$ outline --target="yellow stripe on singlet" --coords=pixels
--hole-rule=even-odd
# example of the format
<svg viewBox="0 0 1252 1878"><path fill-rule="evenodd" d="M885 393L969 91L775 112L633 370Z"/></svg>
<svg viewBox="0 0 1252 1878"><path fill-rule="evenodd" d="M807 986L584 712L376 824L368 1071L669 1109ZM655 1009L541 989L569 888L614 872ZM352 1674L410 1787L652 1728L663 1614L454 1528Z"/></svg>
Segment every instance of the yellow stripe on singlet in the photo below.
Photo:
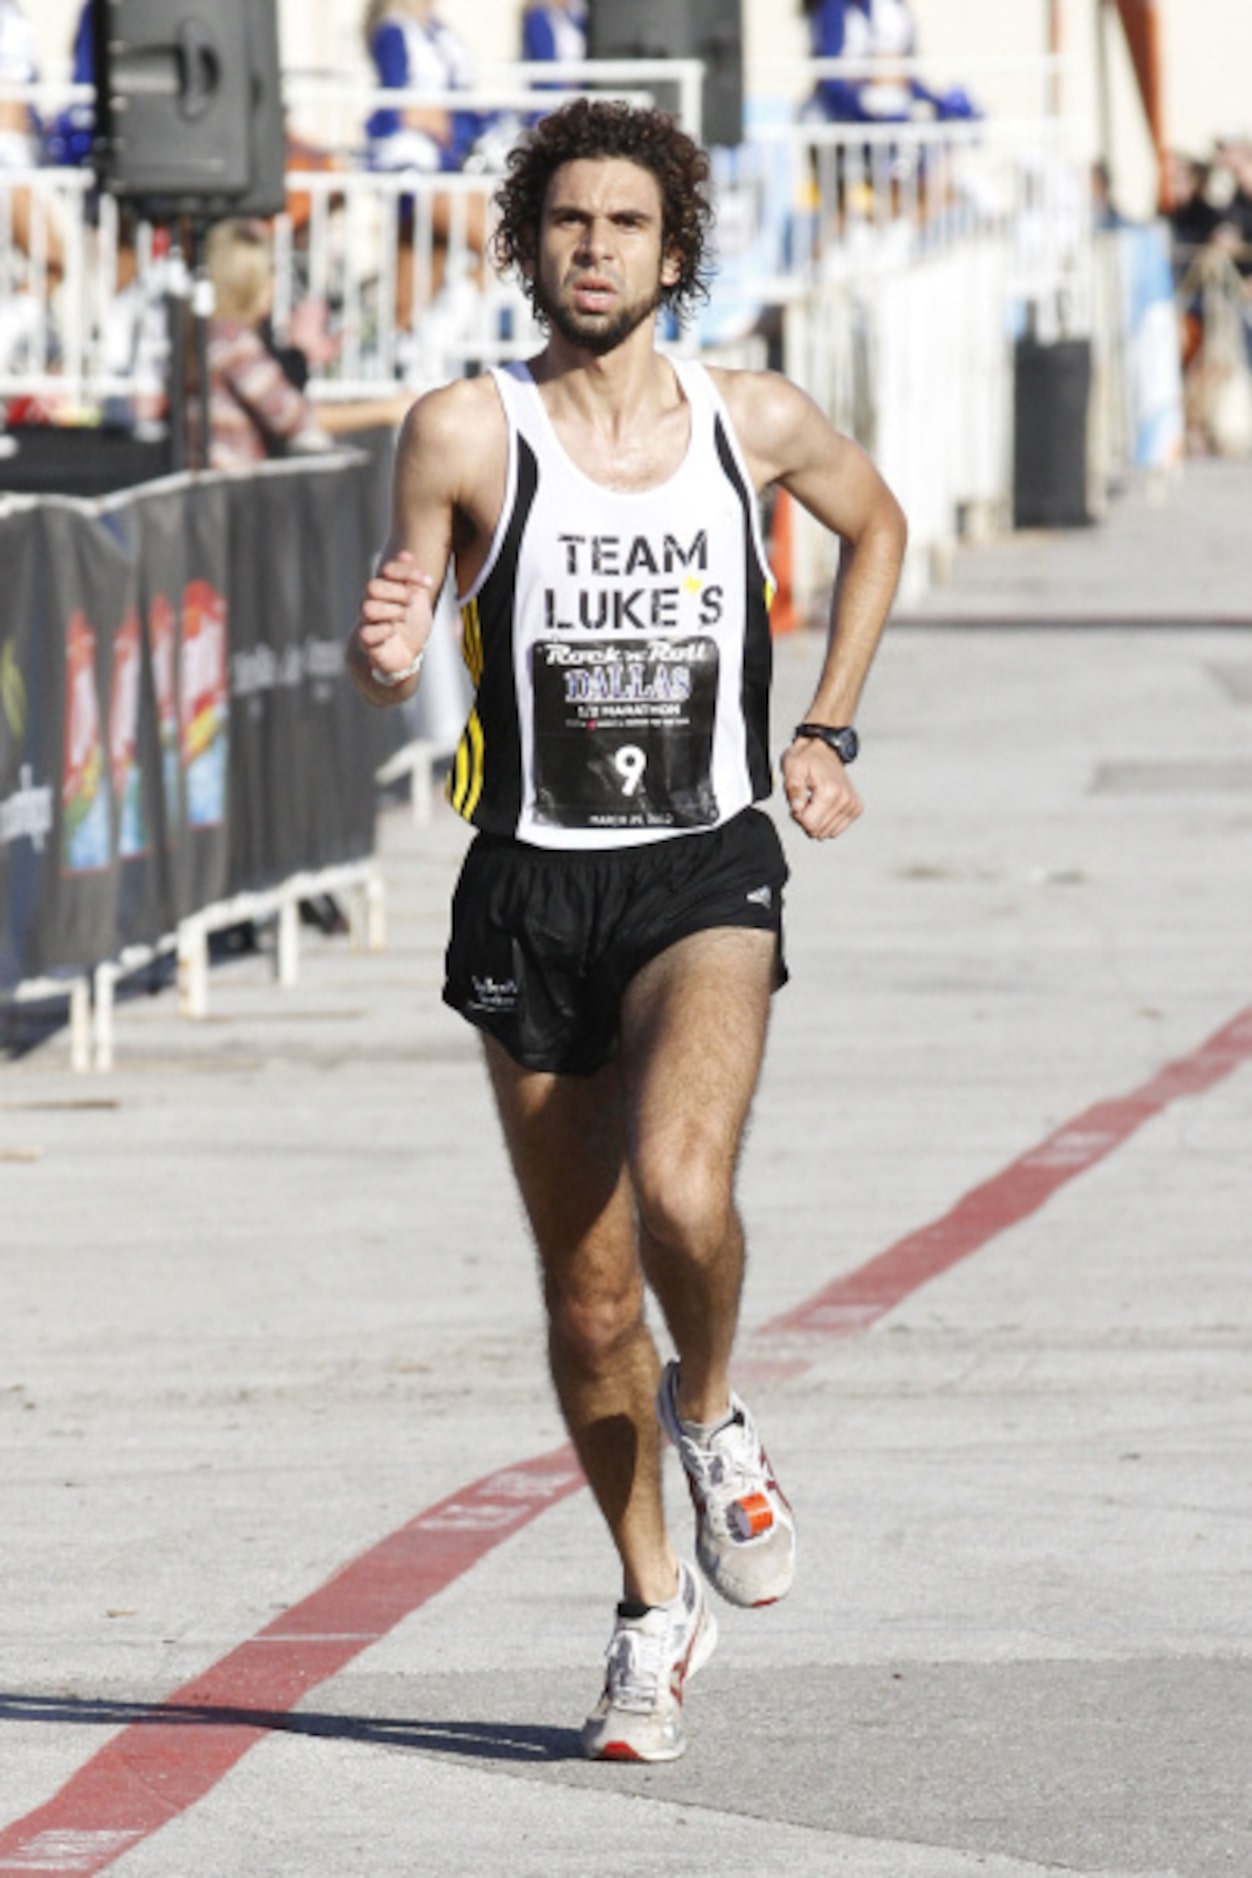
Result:
<svg viewBox="0 0 1252 1878"><path fill-rule="evenodd" d="M484 741L481 721L475 708L471 713L456 750L453 769L448 786L448 795L454 809L466 819L471 817L481 795L483 784L483 761ZM475 688L481 682L484 660L481 628L477 600L470 599L461 607L463 659Z"/></svg>
<svg viewBox="0 0 1252 1878"><path fill-rule="evenodd" d="M456 749L452 774L450 778L448 793L453 808L466 819L471 819L482 793L484 778L484 737L481 722L476 709L471 711L464 731Z"/></svg>
<svg viewBox="0 0 1252 1878"><path fill-rule="evenodd" d="M470 767L469 786L463 813L467 819L472 818L481 796L484 782L484 737L481 722L476 709L471 712L466 728L466 735L470 748Z"/></svg>
<svg viewBox="0 0 1252 1878"><path fill-rule="evenodd" d="M476 686L481 680L484 660L481 627L477 599L470 599L462 608L462 648L463 658L472 680Z"/></svg>
<svg viewBox="0 0 1252 1878"><path fill-rule="evenodd" d="M467 733L463 732L456 749L451 772L446 785L448 797L454 809L459 813L463 813L464 798L468 777L468 762Z"/></svg>

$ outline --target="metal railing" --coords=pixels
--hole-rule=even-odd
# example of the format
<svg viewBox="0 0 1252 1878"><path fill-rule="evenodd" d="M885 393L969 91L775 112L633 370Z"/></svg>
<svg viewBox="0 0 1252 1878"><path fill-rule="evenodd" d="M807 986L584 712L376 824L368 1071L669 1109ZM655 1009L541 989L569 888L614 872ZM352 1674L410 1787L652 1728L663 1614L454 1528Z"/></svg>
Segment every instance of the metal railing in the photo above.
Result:
<svg viewBox="0 0 1252 1878"><path fill-rule="evenodd" d="M859 74L854 62L804 61L767 71L778 87L774 110L751 98L743 148L714 153L721 272L714 304L686 343L708 352L781 327L785 348L773 352L843 427L877 453L913 515L913 581L923 581L971 515L992 526L1008 507L1011 333L1028 322L1040 338L1089 334L1093 318L1092 235L1086 176L1056 98L1064 70L1056 60L972 61L964 68L979 83L1008 67L1019 88L1016 114L869 125L824 122L802 108L820 77ZM413 391L535 349L541 339L518 283L498 281L479 246L497 176L484 167L437 175L369 170L360 152L364 121L372 106L408 98L333 75L295 72L284 84L293 129L317 132L328 166L303 163L288 173L288 212L275 220L276 324L281 334L300 300L324 302L338 355L313 367L309 390L318 400L353 400L402 382ZM124 242L116 203L93 199L90 177L78 170L0 171L0 398L32 393L87 412L127 399L134 414L159 395L164 371L158 234L142 222ZM489 67L475 90L440 96L462 109L535 113L554 105L552 83L609 86L634 98L667 86L689 128L698 129L701 68L695 60ZM798 540L798 585L818 586L827 570L813 541ZM24 251L13 240L15 192L28 195L32 236Z"/></svg>

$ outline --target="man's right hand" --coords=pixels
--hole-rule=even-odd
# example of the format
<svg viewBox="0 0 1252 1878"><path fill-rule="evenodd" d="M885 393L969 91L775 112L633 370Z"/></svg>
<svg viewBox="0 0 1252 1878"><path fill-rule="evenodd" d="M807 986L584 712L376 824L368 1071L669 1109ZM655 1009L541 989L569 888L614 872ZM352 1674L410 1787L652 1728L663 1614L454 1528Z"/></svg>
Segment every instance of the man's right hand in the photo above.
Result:
<svg viewBox="0 0 1252 1878"><path fill-rule="evenodd" d="M367 679L371 672L384 675L403 672L425 647L433 627L433 579L419 569L411 551L404 549L383 561L366 586L359 618L349 645L358 674ZM402 684L392 689L398 698L408 694L413 685Z"/></svg>

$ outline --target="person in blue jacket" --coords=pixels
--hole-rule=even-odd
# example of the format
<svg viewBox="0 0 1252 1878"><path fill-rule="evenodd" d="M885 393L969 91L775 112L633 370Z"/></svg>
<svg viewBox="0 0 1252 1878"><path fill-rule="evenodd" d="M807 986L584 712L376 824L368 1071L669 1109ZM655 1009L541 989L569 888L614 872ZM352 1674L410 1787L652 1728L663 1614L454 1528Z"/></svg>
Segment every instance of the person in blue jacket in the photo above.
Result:
<svg viewBox="0 0 1252 1878"><path fill-rule="evenodd" d="M891 69L894 62L911 59L916 54L916 27L905 0L801 0L809 23L810 54L815 58L871 60L878 69L860 76L819 79L813 98L819 114L831 121L857 123L904 122L917 115L917 105L940 119L960 119L978 115L973 104L963 89L937 93L906 73Z"/></svg>
<svg viewBox="0 0 1252 1878"><path fill-rule="evenodd" d="M472 64L467 46L456 31L436 16L435 0L369 0L364 21L364 37L379 89L446 91L468 90L473 82ZM370 167L387 170L455 171L463 166L483 128L479 113L433 104L411 104L376 108L365 124Z"/></svg>
<svg viewBox="0 0 1252 1878"><path fill-rule="evenodd" d="M534 4L525 5L522 17L522 61L527 62L576 62L587 58L587 30L588 10L585 0L539 0Z"/></svg>
<svg viewBox="0 0 1252 1878"><path fill-rule="evenodd" d="M906 0L800 0L808 22L812 58L860 61L861 69L846 76L820 77L802 115L811 120L869 126L974 118L980 114L964 90L933 91L908 70L916 52L916 28ZM896 143L879 140L841 144L831 152L834 202L841 215L857 202L862 214L884 184L892 195L910 180L916 186L927 173L927 151L914 141Z"/></svg>
<svg viewBox="0 0 1252 1878"><path fill-rule="evenodd" d="M79 167L89 164L92 158L95 130L95 102L83 102L70 105L49 121L44 132L45 159L54 166ZM95 65L91 0L84 0L77 23L72 49L72 83L76 86L95 86Z"/></svg>

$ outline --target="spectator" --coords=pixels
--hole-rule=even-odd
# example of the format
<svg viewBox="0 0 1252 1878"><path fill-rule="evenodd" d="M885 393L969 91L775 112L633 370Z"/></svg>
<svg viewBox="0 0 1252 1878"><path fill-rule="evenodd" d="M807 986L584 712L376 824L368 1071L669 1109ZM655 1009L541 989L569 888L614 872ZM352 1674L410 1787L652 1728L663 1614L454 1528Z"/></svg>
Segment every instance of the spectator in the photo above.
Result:
<svg viewBox="0 0 1252 1878"><path fill-rule="evenodd" d="M208 236L206 260L216 302L208 333L209 466L216 469L242 469L288 450L315 450L329 447L331 440L310 402L293 384L263 340L260 329L271 310L273 291L272 265L268 237L256 223L236 220L219 223Z"/></svg>
<svg viewBox="0 0 1252 1878"><path fill-rule="evenodd" d="M1176 277L1181 277L1196 254L1210 239L1222 221L1221 210L1209 200L1210 166L1194 157L1175 151L1169 154L1167 168L1168 211Z"/></svg>
<svg viewBox="0 0 1252 1878"><path fill-rule="evenodd" d="M1216 145L1217 155L1227 180L1225 196L1220 212L1222 235L1240 273L1246 279L1252 272L1252 141L1245 138L1221 138Z"/></svg>
<svg viewBox="0 0 1252 1878"><path fill-rule="evenodd" d="M1239 311L1247 366L1252 370L1252 141L1244 137L1218 140L1217 153L1228 178L1228 193L1221 211L1221 223L1213 238L1226 252L1241 283Z"/></svg>
<svg viewBox="0 0 1252 1878"><path fill-rule="evenodd" d="M28 355L46 315L46 298L63 274L64 252L60 229L54 215L37 207L30 187L4 179L0 186L6 199L8 231L14 247L35 262L27 271L30 291L10 293L0 310L0 370L11 369ZM38 75L34 32L18 0L0 0L0 180L6 171L30 169L39 162L39 122L30 104L5 92L34 83Z"/></svg>
<svg viewBox="0 0 1252 1878"><path fill-rule="evenodd" d="M1122 213L1115 197L1111 166L1105 158L1099 157L1091 163L1090 174L1093 227L1100 232L1108 232L1127 225L1127 219Z"/></svg>
<svg viewBox="0 0 1252 1878"><path fill-rule="evenodd" d="M800 0L809 22L810 51L814 58L857 60L863 69L852 75L819 79L804 114L811 119L868 126L906 123L918 119L968 119L980 115L963 89L936 92L908 73L907 63L916 53L916 28L905 0ZM833 152L833 195L837 213L874 214L873 199L885 185L891 195L911 181L919 184L926 171L926 152L916 143L886 144L881 141L840 145ZM819 173L819 193L831 194L831 180Z"/></svg>
<svg viewBox="0 0 1252 1878"><path fill-rule="evenodd" d="M38 160L35 141L37 122L30 106L23 100L2 94L7 88L33 84L37 75L34 33L18 0L0 0L0 168L25 168Z"/></svg>
<svg viewBox="0 0 1252 1878"><path fill-rule="evenodd" d="M522 18L522 61L539 63L583 61L587 56L587 28L588 12L586 0L535 0L524 7Z"/></svg>
<svg viewBox="0 0 1252 1878"><path fill-rule="evenodd" d="M289 357L286 370L263 336L273 301L273 274L269 235L262 223L235 219L217 224L208 236L206 262L216 301L208 332L209 397L209 468L243 469L271 457L331 448L334 435L400 422L408 402L400 393L378 400L316 406L293 381L300 367ZM193 437L200 421L195 399L189 412ZM321 319L313 323L321 334Z"/></svg>
<svg viewBox="0 0 1252 1878"><path fill-rule="evenodd" d="M900 69L900 63L916 54L916 28L906 0L801 0L809 21L810 50L812 58L872 61L876 69L853 77L819 79L814 96L817 113L831 121L857 123L906 122L916 116L918 104L940 119L966 119L978 114L967 94L959 88L937 93Z"/></svg>
<svg viewBox="0 0 1252 1878"><path fill-rule="evenodd" d="M468 90L473 82L472 61L461 36L435 16L435 0L369 0L362 29L380 88L440 92ZM449 109L441 104L409 104L376 108L365 125L370 166L384 172L415 171L429 175L461 170L490 129L490 120L473 111ZM403 331L411 326L414 311L413 198L402 198L400 210L400 264L397 269L396 321ZM449 194L436 192L431 200L432 238L431 292L436 298L444 287L455 218ZM473 193L465 201L464 239L479 268L485 241L485 202Z"/></svg>
<svg viewBox="0 0 1252 1878"><path fill-rule="evenodd" d="M69 105L50 122L45 132L44 143L47 160L54 165L70 167L84 166L92 161L95 129L95 103L83 102ZM85 0L79 15L71 52L71 75L74 86L95 86L95 66L91 0Z"/></svg>

